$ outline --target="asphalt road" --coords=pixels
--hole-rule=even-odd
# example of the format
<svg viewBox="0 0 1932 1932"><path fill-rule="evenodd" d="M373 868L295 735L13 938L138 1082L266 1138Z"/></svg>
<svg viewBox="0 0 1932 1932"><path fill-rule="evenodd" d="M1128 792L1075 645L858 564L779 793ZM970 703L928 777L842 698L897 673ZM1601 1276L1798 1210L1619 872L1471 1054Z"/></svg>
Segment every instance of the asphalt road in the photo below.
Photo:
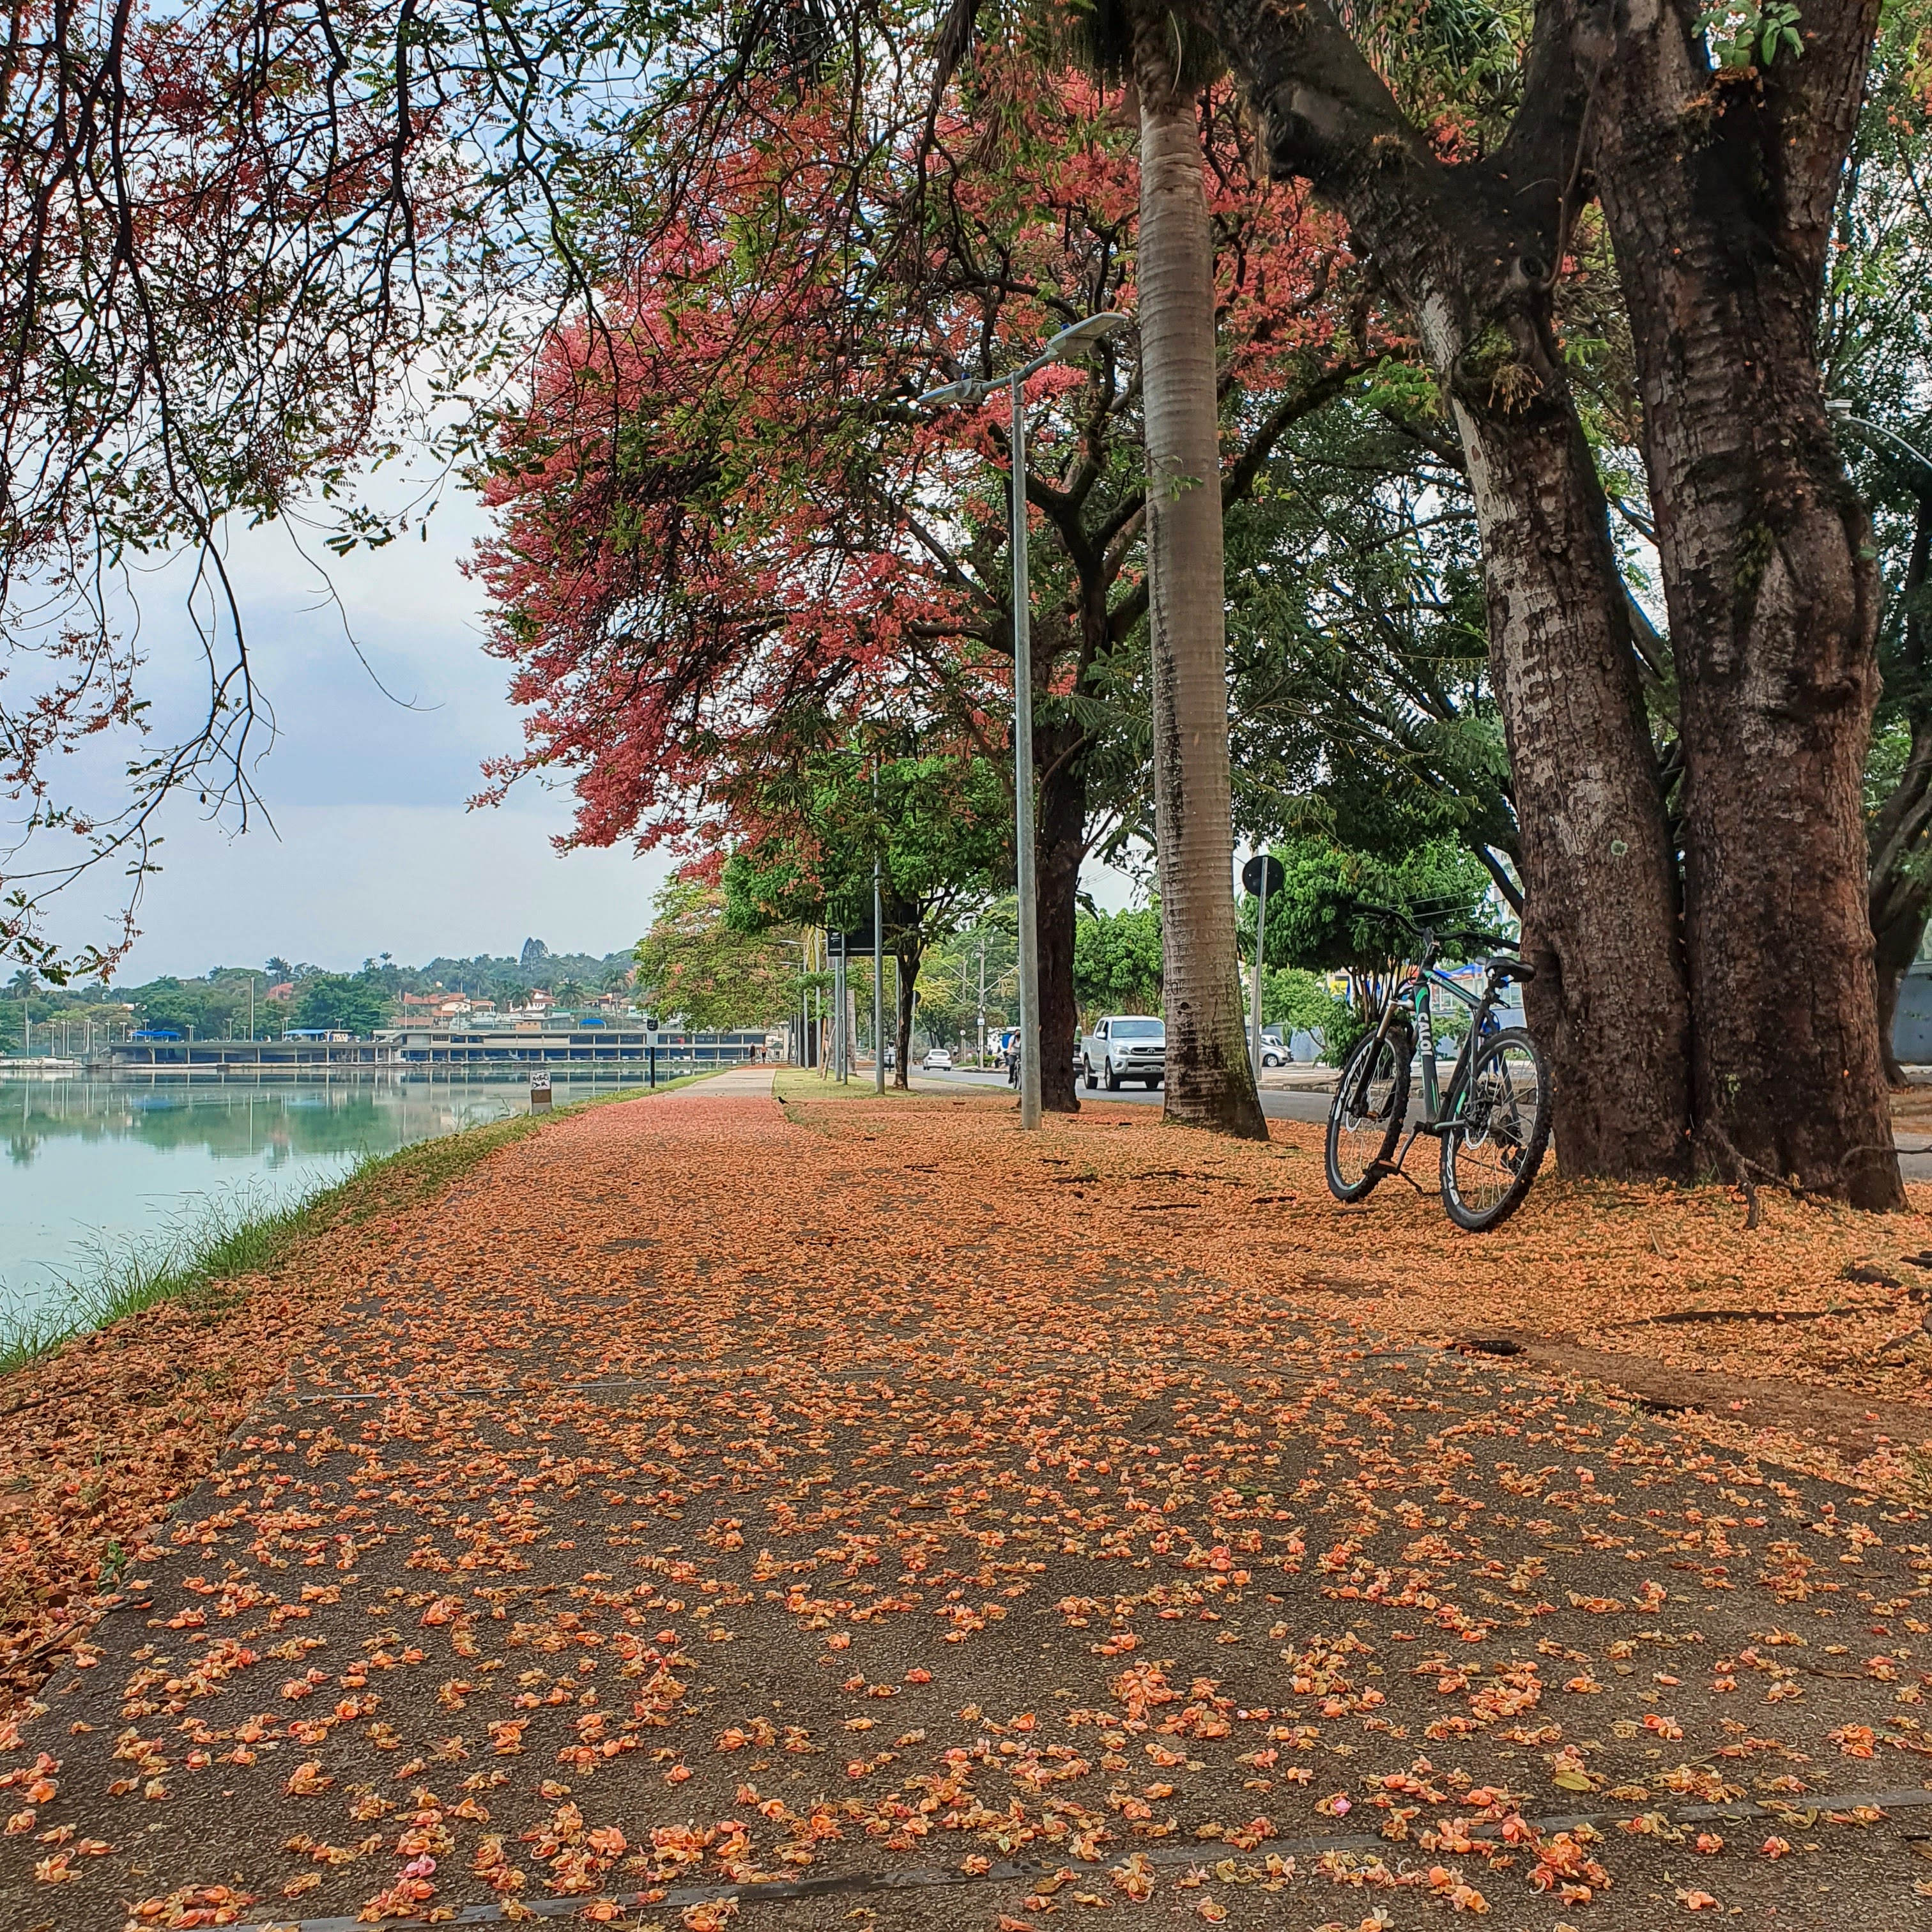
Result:
<svg viewBox="0 0 1932 1932"><path fill-rule="evenodd" d="M1261 1098L1264 1114L1270 1119L1289 1119L1318 1124L1326 1120L1330 1097L1325 1091L1274 1088L1264 1084ZM1901 1173L1908 1181L1932 1180L1932 1136L1909 1130L1897 1136ZM1083 1083L1079 1090L1083 1099L1156 1106L1162 1102L1162 1093L1140 1087L1126 1088L1112 1094L1101 1088L1089 1096ZM962 1070L950 1074L925 1076L936 1082L1004 1088L1007 1084L1004 1074Z"/></svg>

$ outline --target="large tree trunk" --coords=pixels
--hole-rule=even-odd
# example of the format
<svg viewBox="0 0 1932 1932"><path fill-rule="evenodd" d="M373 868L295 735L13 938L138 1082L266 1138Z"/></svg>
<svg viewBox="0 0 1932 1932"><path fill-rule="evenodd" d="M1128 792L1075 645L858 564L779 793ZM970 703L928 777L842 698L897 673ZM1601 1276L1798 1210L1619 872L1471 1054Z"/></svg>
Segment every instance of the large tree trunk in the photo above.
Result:
<svg viewBox="0 0 1932 1932"><path fill-rule="evenodd" d="M1537 974L1525 991L1526 1013L1551 1064L1558 1162L1566 1172L1625 1176L1683 1174L1688 1168L1688 1005L1678 962L1677 906L1663 806L1601 494L1574 410L1561 391L1502 412L1485 400L1496 388L1480 368L1462 370L1451 392L1482 534L1492 682L1502 709L1514 780L1525 897L1522 955ZM1443 362L1456 368L1453 340L1441 344Z"/></svg>
<svg viewBox="0 0 1932 1932"><path fill-rule="evenodd" d="M1528 1010L1552 1062L1558 1160L1568 1172L1629 1177L1684 1174L1688 1160L1688 1006L1678 933L1675 865L1600 489L1552 340L1552 286L1584 99L1556 0L1541 0L1523 82L1523 109L1504 146L1480 161L1450 166L1405 116L1324 0L1286 10L1264 0L1213 0L1222 36L1266 118L1270 157L1279 171L1300 175L1348 218L1354 242L1419 320L1426 349L1448 394L1466 453L1483 544L1492 677L1511 758L1526 893L1526 948L1538 971Z"/></svg>
<svg viewBox="0 0 1932 1932"><path fill-rule="evenodd" d="M916 940L902 935L892 954L897 963L896 976L896 1061L892 1084L899 1090L909 1088L909 1058L916 1007L917 979L923 950Z"/></svg>
<svg viewBox="0 0 1932 1932"><path fill-rule="evenodd" d="M1080 866L1084 856L1087 789L1079 760L1084 735L1076 724L1064 722L1035 730L1035 767L1040 772L1036 886L1042 1066L1042 1105L1046 1112L1074 1113L1080 1109L1072 1064L1078 1021L1073 980L1075 927Z"/></svg>
<svg viewBox="0 0 1932 1932"><path fill-rule="evenodd" d="M1600 76L1592 154L1630 323L1644 406L1644 446L1678 682L1684 770L1685 936L1694 1012L1693 1104L1701 1154L1740 1179L1793 1178L1806 1189L1880 1210L1903 1204L1880 1046L1862 792L1863 767L1879 687L1876 641L1880 593L1868 515L1850 485L1826 414L1814 345L1829 221L1859 99L1877 0L1805 11L1802 55L1781 49L1762 70L1713 72L1692 0L1580 5L1580 50Z"/></svg>
<svg viewBox="0 0 1932 1932"><path fill-rule="evenodd" d="M1196 110L1171 69L1172 27L1165 15L1137 34L1136 70L1141 96L1141 182L1138 272L1147 465L1154 767L1159 874L1162 904L1166 1047L1166 1115L1170 1120L1256 1138L1268 1134L1244 1040L1235 932L1213 268Z"/></svg>

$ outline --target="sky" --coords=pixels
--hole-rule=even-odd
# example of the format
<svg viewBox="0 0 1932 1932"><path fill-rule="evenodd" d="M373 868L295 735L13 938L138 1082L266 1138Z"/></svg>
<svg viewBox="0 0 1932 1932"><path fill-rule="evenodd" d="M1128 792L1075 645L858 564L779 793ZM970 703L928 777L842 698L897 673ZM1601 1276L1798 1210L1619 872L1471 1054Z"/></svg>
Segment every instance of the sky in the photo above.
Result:
<svg viewBox="0 0 1932 1932"><path fill-rule="evenodd" d="M208 820L194 800L176 800L165 816L160 872L147 882L136 919L141 936L116 977L131 984L165 974L197 976L218 964L259 964L272 955L342 970L384 952L414 964L438 955L514 954L530 936L561 950L602 954L631 946L649 924L650 902L672 861L623 849L558 855L550 842L570 824L568 794L521 788L505 807L470 809L484 760L520 745L520 716L505 696L509 668L482 652L479 589L459 568L484 519L474 500L452 489L428 525L428 532L339 562L307 536L274 526L237 535L228 548L259 680L273 709L277 735L254 776L269 814L241 836ZM186 574L178 564L154 573L136 592L160 736L195 703L197 646L183 611ZM64 895L51 930L64 945L109 938L121 880L104 875ZM326 579L302 549L328 563Z"/></svg>
<svg viewBox="0 0 1932 1932"><path fill-rule="evenodd" d="M140 936L116 978L130 985L164 974L195 976L218 964L259 965L272 955L342 970L385 952L410 964L438 956L512 955L532 936L556 950L604 954L632 946L649 925L651 902L674 860L622 849L559 854L550 842L570 824L570 795L526 785L505 806L470 809L484 760L520 746L520 717L505 695L509 668L482 652L480 590L459 568L486 519L474 499L452 488L418 542L416 534L340 562L303 538L328 567L326 578L280 526L236 534L228 548L260 683L273 706L278 736L254 775L272 819L239 836L206 820L194 800L176 800L164 820L160 872L148 881L136 917ZM148 575L136 593L159 739L196 704L198 646L182 610L187 574L178 563ZM122 880L100 874L56 901L50 932L66 947L112 940ZM1126 903L1130 881L1096 869L1082 881L1104 907ZM97 769L94 786L127 754L124 744Z"/></svg>

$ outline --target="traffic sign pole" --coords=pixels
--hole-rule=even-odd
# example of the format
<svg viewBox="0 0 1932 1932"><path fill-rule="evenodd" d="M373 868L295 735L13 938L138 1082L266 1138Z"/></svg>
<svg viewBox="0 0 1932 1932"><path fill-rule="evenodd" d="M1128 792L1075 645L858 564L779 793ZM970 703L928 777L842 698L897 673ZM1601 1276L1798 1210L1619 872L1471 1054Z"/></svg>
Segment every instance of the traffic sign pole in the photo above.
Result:
<svg viewBox="0 0 1932 1932"><path fill-rule="evenodd" d="M1243 886L1258 900L1256 949L1251 1003L1251 1060L1254 1079L1258 1091L1262 1075L1262 1035L1265 921L1268 895L1271 889L1278 890L1285 882L1285 873L1279 860L1269 853L1257 850L1243 866Z"/></svg>

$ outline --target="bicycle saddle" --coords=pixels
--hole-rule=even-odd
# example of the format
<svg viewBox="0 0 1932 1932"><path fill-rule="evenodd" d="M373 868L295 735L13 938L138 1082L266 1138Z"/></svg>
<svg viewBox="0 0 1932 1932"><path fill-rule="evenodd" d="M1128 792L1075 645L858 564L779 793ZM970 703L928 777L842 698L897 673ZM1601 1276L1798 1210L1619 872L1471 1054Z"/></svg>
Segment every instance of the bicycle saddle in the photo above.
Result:
<svg viewBox="0 0 1932 1932"><path fill-rule="evenodd" d="M1498 953L1490 956L1484 962L1486 970L1499 978L1511 978L1526 983L1535 977L1535 970L1532 965L1511 956Z"/></svg>

